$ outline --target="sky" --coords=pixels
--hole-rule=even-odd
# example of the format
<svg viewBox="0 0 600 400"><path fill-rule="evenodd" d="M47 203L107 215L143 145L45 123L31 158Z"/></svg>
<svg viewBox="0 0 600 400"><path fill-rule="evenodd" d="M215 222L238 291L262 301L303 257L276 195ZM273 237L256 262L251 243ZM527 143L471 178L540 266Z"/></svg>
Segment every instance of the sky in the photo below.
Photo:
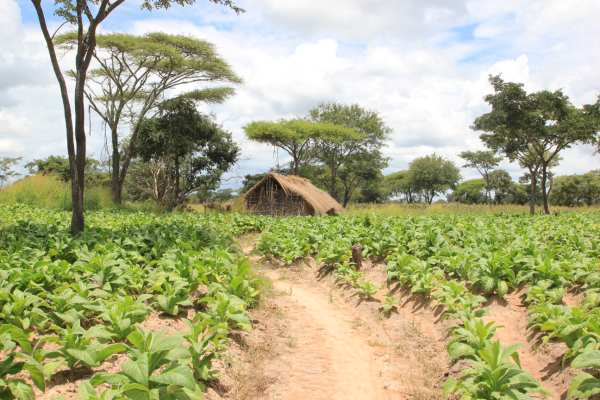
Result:
<svg viewBox="0 0 600 400"><path fill-rule="evenodd" d="M240 0L236 2L247 12L237 15L228 9L199 0L192 6L149 12L140 9L140 0L128 0L103 23L102 31L141 34L157 31L188 35L212 42L244 82L236 88L236 95L220 105L205 106L203 111L213 113L219 123L229 130L242 149L241 159L224 181L224 187L239 187L242 175L266 171L289 160L269 146L246 141L242 127L250 121L302 117L313 107L324 102L355 103L379 113L392 131L383 153L390 159L386 173L405 169L414 158L433 153L440 154L461 165L460 151L483 149L478 132L469 129L475 118L489 109L483 99L491 90L487 79L490 74L501 74L504 79L523 83L528 91L562 89L577 106L594 102L600 92L600 0ZM0 0L0 156L21 156L25 161L55 154L67 154L60 94L30 0ZM581 173L600 167L600 156L589 146L579 145L563 153L563 159L556 171L559 175ZM106 157L105 129L97 116L92 115L88 131L88 153L99 158ZM518 165L505 162L501 165L516 178L522 173ZM60 61L65 70L73 67L71 54L60 53ZM477 177L476 170L462 169L464 179ZM50 17L50 27L58 27L60 20ZM54 1L45 0L50 15Z"/></svg>

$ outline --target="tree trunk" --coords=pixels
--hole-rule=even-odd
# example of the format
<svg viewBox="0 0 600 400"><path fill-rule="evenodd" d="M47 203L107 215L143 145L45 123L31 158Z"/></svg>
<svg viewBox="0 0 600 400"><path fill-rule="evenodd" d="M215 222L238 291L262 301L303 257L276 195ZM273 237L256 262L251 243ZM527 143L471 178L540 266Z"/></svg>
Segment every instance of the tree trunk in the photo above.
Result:
<svg viewBox="0 0 600 400"><path fill-rule="evenodd" d="M339 201L339 199L337 189L337 169L336 167L332 165L331 168L330 186L329 190L330 194L335 200Z"/></svg>
<svg viewBox="0 0 600 400"><path fill-rule="evenodd" d="M536 175L537 171L535 172L530 169L530 177L531 181L530 186L530 199L529 201L530 215L534 215L535 213L536 192L537 188L537 179Z"/></svg>
<svg viewBox="0 0 600 400"><path fill-rule="evenodd" d="M175 198L175 205L179 205L180 203L180 174L179 167L180 169L179 162L179 157L175 157L175 185L174 189L175 193L174 200Z"/></svg>
<svg viewBox="0 0 600 400"><path fill-rule="evenodd" d="M78 206L80 205L78 192L79 187L75 178L77 174L75 146L71 106L66 82L58 61L53 41L47 26L43 9L42 9L40 0L32 0L46 44L54 73L59 85L63 107L63 111L66 131L67 147L70 168L73 210ZM77 214L73 211L72 222L72 232L74 227L83 229L83 216L81 211ZM81 215L81 219L77 218Z"/></svg>
<svg viewBox="0 0 600 400"><path fill-rule="evenodd" d="M546 164L542 168L542 176L541 185L543 202L544 214L548 215L550 212L548 200L547 183L547 177L548 177Z"/></svg>
<svg viewBox="0 0 600 400"><path fill-rule="evenodd" d="M129 140L129 143L127 147L124 151L124 156L123 163L120 167L119 174L119 184L121 193L131 161L135 152L135 144L138 135L140 131L142 116L140 115L137 120L132 134Z"/></svg>
<svg viewBox="0 0 600 400"><path fill-rule="evenodd" d="M351 197L351 190L349 186L346 186L344 190L343 205L343 207L347 207Z"/></svg>
<svg viewBox="0 0 600 400"><path fill-rule="evenodd" d="M123 185L120 179L120 156L118 136L118 130L117 126L111 127L112 151L112 158L111 163L112 167L111 176L111 184L112 200L115 205L122 205L122 189Z"/></svg>
<svg viewBox="0 0 600 400"><path fill-rule="evenodd" d="M75 163L75 167L71 177L72 181L72 209L71 232L75 235L80 234L84 229L84 198L85 176L86 152L85 119L85 104L84 99L85 69L82 65L78 65L78 72L76 80L74 99L75 113L75 124L74 129L76 145Z"/></svg>

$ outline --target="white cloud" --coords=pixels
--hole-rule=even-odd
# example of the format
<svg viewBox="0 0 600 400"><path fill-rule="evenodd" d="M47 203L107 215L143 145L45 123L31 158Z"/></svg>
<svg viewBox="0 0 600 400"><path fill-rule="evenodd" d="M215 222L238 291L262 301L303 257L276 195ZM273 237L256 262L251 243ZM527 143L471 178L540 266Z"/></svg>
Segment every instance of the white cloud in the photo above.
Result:
<svg viewBox="0 0 600 400"><path fill-rule="evenodd" d="M482 148L478 135L469 128L475 117L488 109L482 98L491 90L487 81L488 75L501 73L505 79L523 82L529 90L562 88L578 104L594 101L600 90L600 41L593 40L600 32L595 16L600 13L600 1L582 0L576 4L559 0L436 0L430 1L296 0L245 0L240 2L248 12L239 16L217 7L179 8L147 15L138 13L135 3L122 10L120 21L109 27L139 34L155 30L196 36L215 43L219 51L245 81L234 97L222 105L208 107L243 146L242 160L231 175L238 176L267 169L276 162L272 148L246 141L242 126L255 119L276 119L303 115L312 107L323 101L355 103L380 112L393 131L385 154L391 157L390 169L405 168L412 159L434 151L461 163L457 155L461 150ZM20 24L21 12L15 0L0 1L0 137L0 152L27 152L26 157L64 152L64 132L60 100L37 27ZM596 167L599 158L590 147L579 146L564 153L559 173L579 173ZM103 142L102 127L94 122L89 151L100 154ZM505 165L515 176L519 174L517 166ZM473 177L473 171L464 170L464 177ZM280 152L278 160L282 163L287 159Z"/></svg>

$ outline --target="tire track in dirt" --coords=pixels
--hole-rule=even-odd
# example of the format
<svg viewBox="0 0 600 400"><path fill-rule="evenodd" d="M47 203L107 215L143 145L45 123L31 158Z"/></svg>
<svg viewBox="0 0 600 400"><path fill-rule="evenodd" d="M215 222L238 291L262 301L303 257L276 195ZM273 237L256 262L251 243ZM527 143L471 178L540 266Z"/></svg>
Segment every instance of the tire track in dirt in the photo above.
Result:
<svg viewBox="0 0 600 400"><path fill-rule="evenodd" d="M282 279L276 271L269 271L268 277L272 280L275 289L288 295L283 311L288 315L291 339L293 343L288 353L281 355L278 364L287 365L287 370L283 371L279 382L271 388L271 398L280 400L321 399L350 399L377 400L390 398L385 395L384 386L376 367L376 357L366 338L358 332L353 325L353 319L335 304L331 303L326 292L301 283Z"/></svg>
<svg viewBox="0 0 600 400"><path fill-rule="evenodd" d="M417 311L401 306L399 311L385 319L379 311L380 301L359 299L353 291L337 286L333 276L323 275L312 258L289 266L282 266L253 254L258 237L249 235L239 239L239 244L254 266L257 273L271 282L272 290L263 298L261 306L252 312L255 328L246 338L246 344L231 363L238 367L228 374L233 388L223 398L239 400L262 399L274 400L327 399L386 400L391 399L442 400L441 384L448 366L444 343L432 312ZM385 271L370 267L371 272L378 270L376 283L386 282ZM421 328L430 328L437 332L430 332Z"/></svg>

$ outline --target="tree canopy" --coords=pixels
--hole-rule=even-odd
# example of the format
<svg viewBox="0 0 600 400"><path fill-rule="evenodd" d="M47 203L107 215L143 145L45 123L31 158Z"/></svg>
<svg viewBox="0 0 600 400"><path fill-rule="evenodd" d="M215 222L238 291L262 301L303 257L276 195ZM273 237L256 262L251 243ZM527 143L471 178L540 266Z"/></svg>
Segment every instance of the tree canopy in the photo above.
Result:
<svg viewBox="0 0 600 400"><path fill-rule="evenodd" d="M387 160L380 151L384 142L391 131L377 112L368 110L356 104L349 105L337 103L324 103L310 110L309 115L310 119L317 122L334 124L354 130L356 133L352 135L345 134L339 135L323 135L316 140L315 147L315 157L328 169L328 191L335 198L342 201L346 205L350 200L357 188L367 189L365 185L373 186L374 181L384 179L381 170L387 166ZM339 196L338 185L343 189L343 198ZM366 163L365 160L370 160L371 164Z"/></svg>
<svg viewBox="0 0 600 400"><path fill-rule="evenodd" d="M95 62L87 80L85 94L94 111L102 118L110 129L112 150L111 162L113 202L121 204L123 186L139 132L139 124L164 98L167 92L180 87L187 91L176 95L192 100L214 103L221 103L235 92L232 86L214 86L219 85L241 83L241 79L234 73L229 65L219 56L211 43L198 39L185 36L160 33L151 33L141 36L118 33L96 35L97 45L94 54ZM77 42L77 33L71 32L59 36L54 40L60 46L67 49L72 48ZM132 124L130 139L122 143L119 133L124 127ZM203 84L207 87L197 88L197 84Z"/></svg>
<svg viewBox="0 0 600 400"><path fill-rule="evenodd" d="M210 118L198 112L193 102L185 98L178 98L164 102L160 107L158 115L143 122L141 128L143 133L140 137L136 153L146 165L146 176L143 169L137 173L137 183L161 205L166 208L172 208L182 203L188 195L200 191L206 192L217 187L223 174L233 166L238 159L239 147L232 141L230 133L225 131Z"/></svg>
<svg viewBox="0 0 600 400"><path fill-rule="evenodd" d="M290 120L270 121L257 121L247 124L244 129L248 138L258 142L270 144L283 150L290 155L293 174L297 175L302 165L308 162L311 158L315 156L313 147L317 140L325 140L332 143L338 143L343 141L356 139L362 137L359 133L352 129L343 126L325 122L315 122L302 119L294 119Z"/></svg>
<svg viewBox="0 0 600 400"><path fill-rule="evenodd" d="M549 166L554 162L561 151L577 143L592 141L597 131L597 126L592 106L577 107L572 104L567 96L560 90L552 92L546 90L527 94L523 84L504 81L500 76L489 76L494 93L487 95L484 100L492 107L491 111L482 115L475 120L473 128L485 132L480 135L481 140L492 150L502 152L512 161L518 161L529 170L529 174L532 178L530 186L531 201L530 205L531 213L535 213L535 200L538 172L540 173L545 212L549 213L546 188Z"/></svg>
<svg viewBox="0 0 600 400"><path fill-rule="evenodd" d="M502 158L498 156L492 151L463 151L459 156L467 162L462 167L476 169L484 179L485 187L485 197L489 202L490 196L490 189L489 175L499 164Z"/></svg>
<svg viewBox="0 0 600 400"><path fill-rule="evenodd" d="M455 187L460 179L460 173L457 167L450 161L436 154L426 156L417 158L410 163L409 167L409 171L415 190L420 191L428 204L431 204L436 195L442 194Z"/></svg>

